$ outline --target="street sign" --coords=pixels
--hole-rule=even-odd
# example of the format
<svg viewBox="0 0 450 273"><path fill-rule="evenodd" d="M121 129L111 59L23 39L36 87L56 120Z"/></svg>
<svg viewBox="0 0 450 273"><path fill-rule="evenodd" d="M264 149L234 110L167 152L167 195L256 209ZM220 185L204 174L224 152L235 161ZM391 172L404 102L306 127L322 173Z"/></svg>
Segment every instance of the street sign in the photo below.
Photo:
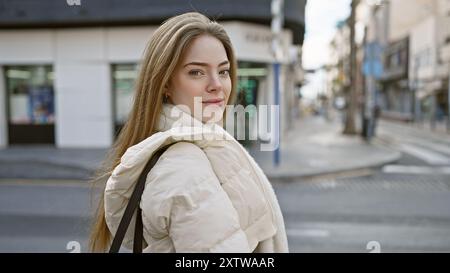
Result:
<svg viewBox="0 0 450 273"><path fill-rule="evenodd" d="M363 74L366 76L373 76L376 80L380 79L383 73L383 69L382 58L383 51L382 47L378 42L374 41L369 43L365 46L363 68Z"/></svg>

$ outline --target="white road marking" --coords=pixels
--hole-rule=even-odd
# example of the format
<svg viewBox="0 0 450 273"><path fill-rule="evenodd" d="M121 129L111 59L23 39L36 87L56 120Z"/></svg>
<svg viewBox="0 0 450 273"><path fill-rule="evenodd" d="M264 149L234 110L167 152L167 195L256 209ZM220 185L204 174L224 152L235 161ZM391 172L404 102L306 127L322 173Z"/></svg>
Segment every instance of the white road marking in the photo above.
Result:
<svg viewBox="0 0 450 273"><path fill-rule="evenodd" d="M426 146L426 147L435 150L433 151L438 151L440 153L445 153L446 155L450 155L450 146L433 143L427 142L421 142L420 145Z"/></svg>
<svg viewBox="0 0 450 273"><path fill-rule="evenodd" d="M416 166L394 165L387 165L382 168L383 173L389 173L410 174L429 174L442 175L446 175L450 174L450 166L439 167L435 166Z"/></svg>
<svg viewBox="0 0 450 273"><path fill-rule="evenodd" d="M426 148L428 148L440 153L443 153L447 155L450 155L450 144L447 145L442 143L435 143L424 139L411 136L402 136L401 138L401 142L404 143L405 141L416 145L423 146Z"/></svg>
<svg viewBox="0 0 450 273"><path fill-rule="evenodd" d="M292 229L287 229L287 235L293 236L304 237L329 237L330 233L328 230L318 229L308 229L294 228L290 228Z"/></svg>
<svg viewBox="0 0 450 273"><path fill-rule="evenodd" d="M443 165L450 164L450 158L443 155L439 153L428 150L423 148L408 144L400 144L399 146L400 150L404 152L414 156L425 161L430 164L441 165Z"/></svg>

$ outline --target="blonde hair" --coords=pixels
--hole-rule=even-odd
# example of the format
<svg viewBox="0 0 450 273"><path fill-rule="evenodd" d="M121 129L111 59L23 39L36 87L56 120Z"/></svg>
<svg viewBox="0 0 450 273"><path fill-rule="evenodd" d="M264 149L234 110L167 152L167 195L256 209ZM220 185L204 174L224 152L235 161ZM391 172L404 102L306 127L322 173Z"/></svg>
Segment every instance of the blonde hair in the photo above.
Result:
<svg viewBox="0 0 450 273"><path fill-rule="evenodd" d="M231 42L223 27L200 13L190 12L170 18L163 23L154 33L147 45L137 81L133 105L127 121L109 151L103 164L92 181L94 185L100 181L103 183L103 190L97 210L90 236L89 246L92 252L104 252L110 246L111 234L106 224L104 204L104 188L107 180L116 166L120 163L120 159L127 149L157 132L157 124L162 107L164 88L168 83L176 67L181 60L182 55L190 42L202 35L209 35L218 39L224 46L230 65L230 73L232 88L228 103L233 102L236 94L237 64Z"/></svg>

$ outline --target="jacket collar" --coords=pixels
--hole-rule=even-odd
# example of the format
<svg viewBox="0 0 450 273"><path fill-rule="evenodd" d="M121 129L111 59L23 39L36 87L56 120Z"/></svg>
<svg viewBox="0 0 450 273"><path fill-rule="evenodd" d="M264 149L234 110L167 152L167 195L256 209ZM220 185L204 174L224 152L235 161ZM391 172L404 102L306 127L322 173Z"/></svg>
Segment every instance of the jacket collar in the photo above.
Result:
<svg viewBox="0 0 450 273"><path fill-rule="evenodd" d="M215 123L204 123L198 119L194 117L183 108L173 104L168 103L164 103L162 108L162 112L159 119L158 128L157 126L158 131L166 131L178 127L192 127L203 128L209 130L216 130L220 132L224 130L219 122Z"/></svg>

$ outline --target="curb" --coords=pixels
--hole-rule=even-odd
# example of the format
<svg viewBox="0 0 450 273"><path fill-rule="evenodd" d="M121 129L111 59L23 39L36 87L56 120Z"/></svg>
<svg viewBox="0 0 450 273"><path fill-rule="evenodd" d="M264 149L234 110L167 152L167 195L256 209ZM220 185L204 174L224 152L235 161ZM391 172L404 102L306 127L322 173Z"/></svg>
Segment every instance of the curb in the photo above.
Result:
<svg viewBox="0 0 450 273"><path fill-rule="evenodd" d="M393 151L392 155L388 156L384 159L374 163L365 165L339 168L333 169L331 168L327 170L311 172L295 173L279 174L275 174L265 173L269 180L273 180L279 182L295 182L292 180L310 180L319 178L334 177L343 177L363 175L367 175L373 173L376 169L380 169L382 167L387 164L393 163L397 161L402 157L401 152L397 151Z"/></svg>
<svg viewBox="0 0 450 273"><path fill-rule="evenodd" d="M319 178L344 176L367 175L387 164L393 163L401 158L401 152L391 150L391 154L379 161L364 165L336 168L330 168L321 170L306 172L295 172L275 173L268 171L267 173L262 167L262 169L270 181L292 182L295 180L309 180ZM0 173L0 179L12 179L61 180L87 180L90 178L84 175L91 174L96 170L78 166L61 163L57 163L53 161L39 160L0 160L0 164L23 165L25 169L26 167L34 164L44 166L49 168L64 169L69 172L73 172L73 175L54 175L32 175L14 176ZM389 149L389 142L383 139L375 138L373 144L383 149Z"/></svg>

